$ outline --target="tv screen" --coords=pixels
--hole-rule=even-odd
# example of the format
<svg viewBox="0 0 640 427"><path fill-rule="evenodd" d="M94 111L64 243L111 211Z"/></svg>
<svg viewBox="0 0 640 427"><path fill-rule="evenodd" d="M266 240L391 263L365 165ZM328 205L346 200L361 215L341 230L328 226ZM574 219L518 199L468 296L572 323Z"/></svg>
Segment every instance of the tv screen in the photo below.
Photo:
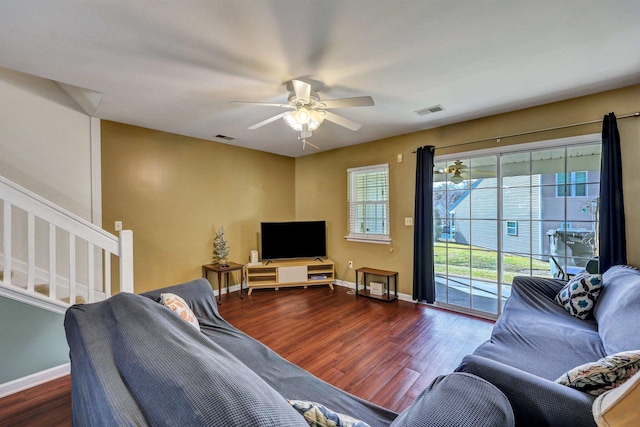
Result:
<svg viewBox="0 0 640 427"><path fill-rule="evenodd" d="M278 259L309 258L326 257L326 225L325 221L296 221L292 222L261 222L261 242L262 250L261 255L263 261Z"/></svg>

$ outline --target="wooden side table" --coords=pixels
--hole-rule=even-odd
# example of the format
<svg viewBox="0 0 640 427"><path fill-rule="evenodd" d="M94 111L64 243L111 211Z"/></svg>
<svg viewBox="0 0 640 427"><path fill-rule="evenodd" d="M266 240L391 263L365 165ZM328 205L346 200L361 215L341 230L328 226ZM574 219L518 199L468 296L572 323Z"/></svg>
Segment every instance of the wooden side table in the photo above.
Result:
<svg viewBox="0 0 640 427"><path fill-rule="evenodd" d="M208 276L208 272L216 272L218 280L218 304L221 304L221 293L222 275L224 275L226 279L227 295L229 292L229 274L235 271L241 271L239 283L240 287L240 297L243 298L242 290L243 274L244 264L238 264L230 261L228 266L224 267L214 264L207 264L202 266L203 277L209 280Z"/></svg>
<svg viewBox="0 0 640 427"><path fill-rule="evenodd" d="M392 271L382 270L366 267L355 269L356 275L356 291L355 293L356 297L361 296L365 296L371 298L390 302L398 299L397 290L397 282L398 272ZM385 278L385 285L383 294L381 295L372 294L370 289L367 289L367 280L369 275ZM359 291L359 284L358 275L362 273L362 281L363 289ZM393 288L393 296L391 296L391 285Z"/></svg>

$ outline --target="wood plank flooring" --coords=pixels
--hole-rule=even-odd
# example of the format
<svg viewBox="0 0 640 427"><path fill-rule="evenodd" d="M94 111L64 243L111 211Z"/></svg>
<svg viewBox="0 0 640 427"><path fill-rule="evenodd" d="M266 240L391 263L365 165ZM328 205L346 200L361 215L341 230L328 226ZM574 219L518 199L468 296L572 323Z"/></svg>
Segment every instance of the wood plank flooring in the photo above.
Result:
<svg viewBox="0 0 640 427"><path fill-rule="evenodd" d="M269 346L284 357L322 379L351 393L398 412L406 408L435 377L453 371L463 358L489 337L493 322L403 301L388 303L355 296L339 285L334 291L324 286L305 289L257 290L241 299L237 292L223 296L219 311L230 323ZM71 426L70 380L68 376L0 400L0 426Z"/></svg>
<svg viewBox="0 0 640 427"><path fill-rule="evenodd" d="M71 382L68 375L39 386L13 394L0 400L0 426L5 427L62 427L71 426Z"/></svg>
<svg viewBox="0 0 640 427"><path fill-rule="evenodd" d="M274 290L254 290L252 295L241 300L236 293L223 296L219 311L224 318L239 329L259 340L287 359L322 379L353 394L398 412L406 408L425 387L436 377L453 371L464 357L489 337L494 322L402 301L382 302L349 294L346 288L337 286L333 292L327 287L317 287Z"/></svg>

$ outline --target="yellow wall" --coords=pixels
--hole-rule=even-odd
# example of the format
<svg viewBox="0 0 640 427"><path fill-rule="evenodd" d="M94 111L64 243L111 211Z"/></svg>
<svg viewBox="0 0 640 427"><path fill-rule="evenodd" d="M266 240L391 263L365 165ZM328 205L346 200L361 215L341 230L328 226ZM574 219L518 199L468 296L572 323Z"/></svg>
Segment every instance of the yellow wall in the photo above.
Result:
<svg viewBox="0 0 640 427"><path fill-rule="evenodd" d="M640 85L480 119L303 157L296 160L296 219L326 219L328 223L328 254L336 263L337 278L355 282L353 270L343 276L348 261L353 260L355 268L364 266L399 271L399 292L412 295L413 227L404 226L404 217L413 217L415 174L415 155L410 152L423 144L444 147L479 139L599 119L611 111L619 115L640 110ZM346 172L348 168L389 162L390 170L390 227L393 245L348 242L343 238L347 233L347 179ZM640 266L640 226L640 178L637 173L640 156L640 118L618 119L622 143L624 188L627 229L628 260L630 264ZM502 139L500 145L494 141L448 148L436 149L436 155L446 154L520 143L601 132L601 123L522 137ZM397 163L397 154L404 154L404 163Z"/></svg>
<svg viewBox="0 0 640 427"><path fill-rule="evenodd" d="M110 122L102 121L103 224L106 230L114 232L114 221L121 220L125 229L134 230L134 258L135 292L141 292L201 277L201 266L211 262L214 233L220 226L224 226L226 239L231 249L229 260L242 263L246 262L251 249L258 249L259 221L293 220L295 215L294 194L295 176L294 159L243 148Z"/></svg>
<svg viewBox="0 0 640 427"><path fill-rule="evenodd" d="M597 119L612 111L619 115L640 110L640 85L627 88L560 102L293 159L261 152L109 122L102 124L103 166L103 208L105 229L113 231L113 220L123 220L125 228L134 230L136 293L199 277L201 265L210 261L214 230L224 224L231 249L230 260L245 262L251 249L259 249L258 236L260 221L309 220L326 220L328 228L327 243L328 254L336 263L337 278L354 282L354 272L345 270L350 259L356 267L366 266L399 271L399 292L412 295L413 227L404 226L404 218L413 216L415 172L415 155L410 152L423 144L444 147L473 140ZM349 242L343 239L347 232L347 168L388 162L390 166L390 225L393 245ZM618 120L622 142L624 183L629 263L640 267L640 224L640 180L636 173L640 156L640 118ZM577 135L601 132L601 123L528 136L455 147L436 149L436 155ZM397 154L404 154L404 163L396 163Z"/></svg>

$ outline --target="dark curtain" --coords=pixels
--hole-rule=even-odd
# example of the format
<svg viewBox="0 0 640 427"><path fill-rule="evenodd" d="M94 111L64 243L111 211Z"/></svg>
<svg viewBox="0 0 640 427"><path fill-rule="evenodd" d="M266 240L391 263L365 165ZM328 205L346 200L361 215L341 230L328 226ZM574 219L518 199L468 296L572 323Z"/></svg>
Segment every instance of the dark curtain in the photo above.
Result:
<svg viewBox="0 0 640 427"><path fill-rule="evenodd" d="M625 222L623 196L622 169L621 159L620 138L614 113L610 113L604 116L602 134L601 174L600 185L599 250L599 270L602 274L613 265L622 265L627 264Z"/></svg>
<svg viewBox="0 0 640 427"><path fill-rule="evenodd" d="M433 209L433 173L434 163L433 159L435 149L432 145L418 148L417 153L414 222L414 253L413 276L413 299L430 303L435 302L435 280L433 260L434 256Z"/></svg>

